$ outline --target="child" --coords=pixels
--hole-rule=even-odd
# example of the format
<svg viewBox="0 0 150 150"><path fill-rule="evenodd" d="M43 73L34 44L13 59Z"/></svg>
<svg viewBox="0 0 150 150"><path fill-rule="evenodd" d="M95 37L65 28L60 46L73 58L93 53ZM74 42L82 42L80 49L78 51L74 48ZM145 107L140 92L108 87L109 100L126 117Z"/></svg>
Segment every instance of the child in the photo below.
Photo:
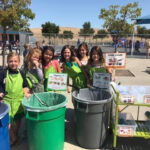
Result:
<svg viewBox="0 0 150 150"><path fill-rule="evenodd" d="M42 52L42 61L44 72L44 80L45 78L44 85L46 90L46 88L48 80L49 73L61 73L61 69L58 61L54 59L54 48L50 46L45 46Z"/></svg>
<svg viewBox="0 0 150 150"><path fill-rule="evenodd" d="M31 92L44 92L43 78L43 74L41 60L41 50L37 49L38 48L34 48L30 50L28 54L26 59L27 61L27 69L26 76L28 83L28 85L31 90Z"/></svg>
<svg viewBox="0 0 150 150"><path fill-rule="evenodd" d="M18 54L13 52L7 56L7 58L8 68L4 69L1 73L0 71L0 95L2 96L4 95L3 99L5 103L7 103L9 106L9 128L10 134L11 144L15 144L17 140L17 136L21 121L21 119L24 115L24 111L21 103L23 99L25 90L28 91L27 86L27 82L24 74L18 68L18 67L20 63L20 58ZM24 95L28 97L29 96L27 92ZM15 126L12 126L13 125Z"/></svg>
<svg viewBox="0 0 150 150"><path fill-rule="evenodd" d="M41 49L39 50L43 51L42 47L40 46L40 42L38 41L36 41L36 47L34 48Z"/></svg>
<svg viewBox="0 0 150 150"><path fill-rule="evenodd" d="M25 44L24 47L24 48L23 54L24 60L27 55L30 49L30 48L29 44Z"/></svg>
<svg viewBox="0 0 150 150"><path fill-rule="evenodd" d="M88 47L86 43L81 43L78 48L77 51L77 57L78 57L80 61L83 66L87 65L88 61L88 54L89 52Z"/></svg>
<svg viewBox="0 0 150 150"><path fill-rule="evenodd" d="M61 61L63 62L62 66L63 70L63 72L68 73L68 75L72 80L73 85L75 88L75 86L79 88L84 88L86 84L85 82L85 78L84 75L81 70L79 66L77 61L76 60L73 52L71 47L69 45L65 45L62 49L61 54ZM69 86L68 88L68 92L70 92Z"/></svg>
<svg viewBox="0 0 150 150"><path fill-rule="evenodd" d="M26 44L24 45L23 58L24 58L23 65L21 68L23 70L25 71L23 72L26 72L27 66L27 62L26 58L31 48L29 45L30 44Z"/></svg>
<svg viewBox="0 0 150 150"><path fill-rule="evenodd" d="M111 74L111 69L108 69L104 67L104 60L102 51L100 47L98 46L93 46L91 50L90 55L89 61L87 65L88 72L89 74L90 82L87 83L90 84L91 84L93 79L93 73L96 72L106 73L107 72Z"/></svg>

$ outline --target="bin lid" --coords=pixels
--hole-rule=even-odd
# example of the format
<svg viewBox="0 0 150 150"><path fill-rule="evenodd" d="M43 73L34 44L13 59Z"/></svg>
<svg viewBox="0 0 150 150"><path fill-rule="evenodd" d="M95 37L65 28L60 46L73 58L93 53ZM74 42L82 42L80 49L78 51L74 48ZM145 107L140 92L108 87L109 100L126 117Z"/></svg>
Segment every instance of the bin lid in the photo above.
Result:
<svg viewBox="0 0 150 150"><path fill-rule="evenodd" d="M53 110L64 107L66 106L67 102L68 101L66 96L62 94L51 92L40 92L42 93L37 93L32 95L29 99L25 97L24 98L22 102L23 105L27 111L40 112L50 111ZM38 98L43 102L47 105L43 105L38 99Z"/></svg>
<svg viewBox="0 0 150 150"><path fill-rule="evenodd" d="M79 91L77 90L72 93L73 98L77 101L82 103L93 104L107 103L112 100L112 95L108 89L103 89L87 88L83 88L85 89L80 89Z"/></svg>
<svg viewBox="0 0 150 150"><path fill-rule="evenodd" d="M9 106L7 104L3 103L0 102L0 119L2 119L9 111Z"/></svg>

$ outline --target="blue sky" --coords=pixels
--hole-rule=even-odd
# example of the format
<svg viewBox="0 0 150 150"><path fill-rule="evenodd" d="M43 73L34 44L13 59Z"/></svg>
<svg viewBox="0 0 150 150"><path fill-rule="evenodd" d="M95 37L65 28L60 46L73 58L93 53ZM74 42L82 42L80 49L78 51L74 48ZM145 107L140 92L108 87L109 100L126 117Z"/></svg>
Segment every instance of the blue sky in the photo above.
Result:
<svg viewBox="0 0 150 150"><path fill-rule="evenodd" d="M102 24L105 22L101 19L101 21L98 17L100 13L100 9L103 8L108 9L110 5L121 5L119 6L125 5L132 2L138 1L139 3L139 7L142 8L142 12L141 16L143 16L150 15L150 0L32 0L32 3L30 7L32 10L36 15L34 20L30 21L30 28L42 27L41 26L41 24L45 24L44 23L49 21L61 27L73 27L82 28L82 25L86 22L90 21L91 23L91 27L94 28L102 28ZM150 28L150 25L146 25L147 28Z"/></svg>

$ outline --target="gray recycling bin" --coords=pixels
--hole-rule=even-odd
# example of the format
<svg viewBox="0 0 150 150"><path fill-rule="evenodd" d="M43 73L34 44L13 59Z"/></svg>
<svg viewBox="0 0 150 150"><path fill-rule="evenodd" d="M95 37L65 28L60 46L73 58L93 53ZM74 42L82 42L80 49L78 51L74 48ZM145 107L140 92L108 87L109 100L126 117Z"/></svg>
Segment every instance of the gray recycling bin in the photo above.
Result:
<svg viewBox="0 0 150 150"><path fill-rule="evenodd" d="M100 89L87 88L83 89L80 89L78 92L77 90L72 93L73 98L74 102L75 114L75 137L77 142L79 146L89 149L94 149L101 148L103 145L105 141L108 134L108 129L110 121L110 113L112 96L110 92L108 90Z"/></svg>

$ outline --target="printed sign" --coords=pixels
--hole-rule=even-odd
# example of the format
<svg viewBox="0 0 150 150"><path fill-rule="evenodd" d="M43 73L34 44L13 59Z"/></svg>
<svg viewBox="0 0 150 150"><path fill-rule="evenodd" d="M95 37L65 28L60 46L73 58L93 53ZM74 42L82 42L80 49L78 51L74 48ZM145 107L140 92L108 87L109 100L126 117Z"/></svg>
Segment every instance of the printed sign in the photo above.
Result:
<svg viewBox="0 0 150 150"><path fill-rule="evenodd" d="M131 127L124 127L120 126L119 128L118 126L118 135L121 136L133 136L133 128Z"/></svg>
<svg viewBox="0 0 150 150"><path fill-rule="evenodd" d="M126 62L126 53L105 53L104 58L105 56L105 65L106 67L115 68L125 68Z"/></svg>
<svg viewBox="0 0 150 150"><path fill-rule="evenodd" d="M123 103L134 103L135 101L135 97L131 95L120 95L120 101Z"/></svg>
<svg viewBox="0 0 150 150"><path fill-rule="evenodd" d="M108 73L100 73L94 72L93 75L93 85L94 87L103 88L108 88L110 84L110 74Z"/></svg>
<svg viewBox="0 0 150 150"><path fill-rule="evenodd" d="M67 87L67 74L59 73L50 73L48 79L47 89L50 90L51 90L66 91Z"/></svg>
<svg viewBox="0 0 150 150"><path fill-rule="evenodd" d="M150 104L150 95L144 95L144 103L146 104Z"/></svg>

